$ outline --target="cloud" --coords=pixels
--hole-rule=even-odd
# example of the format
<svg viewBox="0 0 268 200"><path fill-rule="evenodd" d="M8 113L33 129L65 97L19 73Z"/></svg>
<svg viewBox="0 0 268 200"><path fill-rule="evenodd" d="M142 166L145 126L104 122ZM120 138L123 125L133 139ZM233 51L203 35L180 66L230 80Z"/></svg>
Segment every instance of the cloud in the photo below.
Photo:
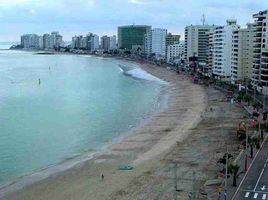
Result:
<svg viewBox="0 0 268 200"><path fill-rule="evenodd" d="M146 3L142 0L129 0L130 3L135 4L143 4Z"/></svg>
<svg viewBox="0 0 268 200"><path fill-rule="evenodd" d="M3 41L12 36L15 40L19 40L20 34L37 32L36 33L40 34L57 30L63 34L65 40L70 40L71 34L83 34L89 32L93 32L99 34L116 34L117 26L129 24L146 24L155 27L166 28L174 33L183 35L185 26L191 24L200 24L202 15L204 13L209 24L225 24L226 19L235 17L242 26L245 26L247 22L252 21L252 14L256 13L261 10L268 8L268 0L262 0L255 1L249 0L227 0L223 1L207 0L113 0L35 0L0 0L0 41ZM17 27L12 29L8 27Z"/></svg>

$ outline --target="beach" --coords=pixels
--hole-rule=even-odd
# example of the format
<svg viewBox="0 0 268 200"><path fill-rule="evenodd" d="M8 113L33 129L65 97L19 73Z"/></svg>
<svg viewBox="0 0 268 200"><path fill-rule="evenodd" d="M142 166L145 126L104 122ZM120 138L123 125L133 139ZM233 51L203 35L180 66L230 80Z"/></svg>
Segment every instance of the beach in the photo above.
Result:
<svg viewBox="0 0 268 200"><path fill-rule="evenodd" d="M11 193L7 192L1 199L16 200L53 200L74 199L79 200L90 199L94 200L115 199L172 199L175 195L183 199L188 199L188 194L192 187L189 183L196 182L195 187L200 189L205 181L215 176L217 172L217 167L215 163L215 152L224 150L225 143L230 144L230 151L236 151L237 144L233 130L244 115L242 109L223 101L224 95L212 88L205 88L200 85L194 84L187 78L163 67L159 67L148 64L141 64L142 68L149 73L161 79L170 83L166 91L169 97L166 109L156 114L143 126L121 141L95 155L93 159L80 163L65 171L54 174L43 180ZM174 163L178 163L176 167L179 185L182 189L181 194L174 193ZM116 168L122 163L127 163L135 168L132 170L121 171ZM209 198L214 199L215 192L213 188L202 188L208 192ZM209 111L211 107L215 108L213 112Z"/></svg>

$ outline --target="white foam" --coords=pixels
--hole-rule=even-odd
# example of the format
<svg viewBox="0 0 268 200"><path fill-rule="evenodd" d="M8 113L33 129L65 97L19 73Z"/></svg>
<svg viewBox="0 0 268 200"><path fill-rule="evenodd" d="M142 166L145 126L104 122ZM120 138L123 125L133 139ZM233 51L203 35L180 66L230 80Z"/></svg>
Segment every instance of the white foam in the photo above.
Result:
<svg viewBox="0 0 268 200"><path fill-rule="evenodd" d="M151 81L159 82L163 84L168 84L167 82L160 79L152 75L140 68L137 68L131 69L127 71L125 71L121 68L119 69L122 71L127 75L129 75L135 78L142 79L146 80Z"/></svg>

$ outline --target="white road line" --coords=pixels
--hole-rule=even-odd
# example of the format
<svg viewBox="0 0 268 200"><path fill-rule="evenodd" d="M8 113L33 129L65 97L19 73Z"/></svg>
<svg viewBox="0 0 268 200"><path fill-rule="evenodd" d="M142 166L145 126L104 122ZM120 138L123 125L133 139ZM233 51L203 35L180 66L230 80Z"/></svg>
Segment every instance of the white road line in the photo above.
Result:
<svg viewBox="0 0 268 200"><path fill-rule="evenodd" d="M267 195L265 194L263 194L262 199L263 200L265 200Z"/></svg>
<svg viewBox="0 0 268 200"><path fill-rule="evenodd" d="M246 198L248 198L250 193L251 192L246 192L245 197Z"/></svg>
<svg viewBox="0 0 268 200"><path fill-rule="evenodd" d="M241 188L242 185L249 172L259 153L262 148L268 137L267 133L266 135L263 142L262 141L261 146L260 148L255 155L255 156L252 161L246 173L242 179L238 187L233 196L231 200L235 200L236 196Z"/></svg>
<svg viewBox="0 0 268 200"><path fill-rule="evenodd" d="M255 193L253 198L256 199L258 195L258 193Z"/></svg>
<svg viewBox="0 0 268 200"><path fill-rule="evenodd" d="M259 176L256 184L254 188L254 192L255 191L263 174L267 163L268 161L268 159L267 159L263 168Z"/></svg>

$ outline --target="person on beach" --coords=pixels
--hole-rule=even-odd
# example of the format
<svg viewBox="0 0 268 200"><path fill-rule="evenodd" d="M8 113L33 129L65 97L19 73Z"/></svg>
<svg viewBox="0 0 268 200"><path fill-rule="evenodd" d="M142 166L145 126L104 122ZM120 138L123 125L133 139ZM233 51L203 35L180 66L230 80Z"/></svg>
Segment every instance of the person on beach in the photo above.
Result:
<svg viewBox="0 0 268 200"><path fill-rule="evenodd" d="M104 179L104 175L102 173L101 178L102 182Z"/></svg>

